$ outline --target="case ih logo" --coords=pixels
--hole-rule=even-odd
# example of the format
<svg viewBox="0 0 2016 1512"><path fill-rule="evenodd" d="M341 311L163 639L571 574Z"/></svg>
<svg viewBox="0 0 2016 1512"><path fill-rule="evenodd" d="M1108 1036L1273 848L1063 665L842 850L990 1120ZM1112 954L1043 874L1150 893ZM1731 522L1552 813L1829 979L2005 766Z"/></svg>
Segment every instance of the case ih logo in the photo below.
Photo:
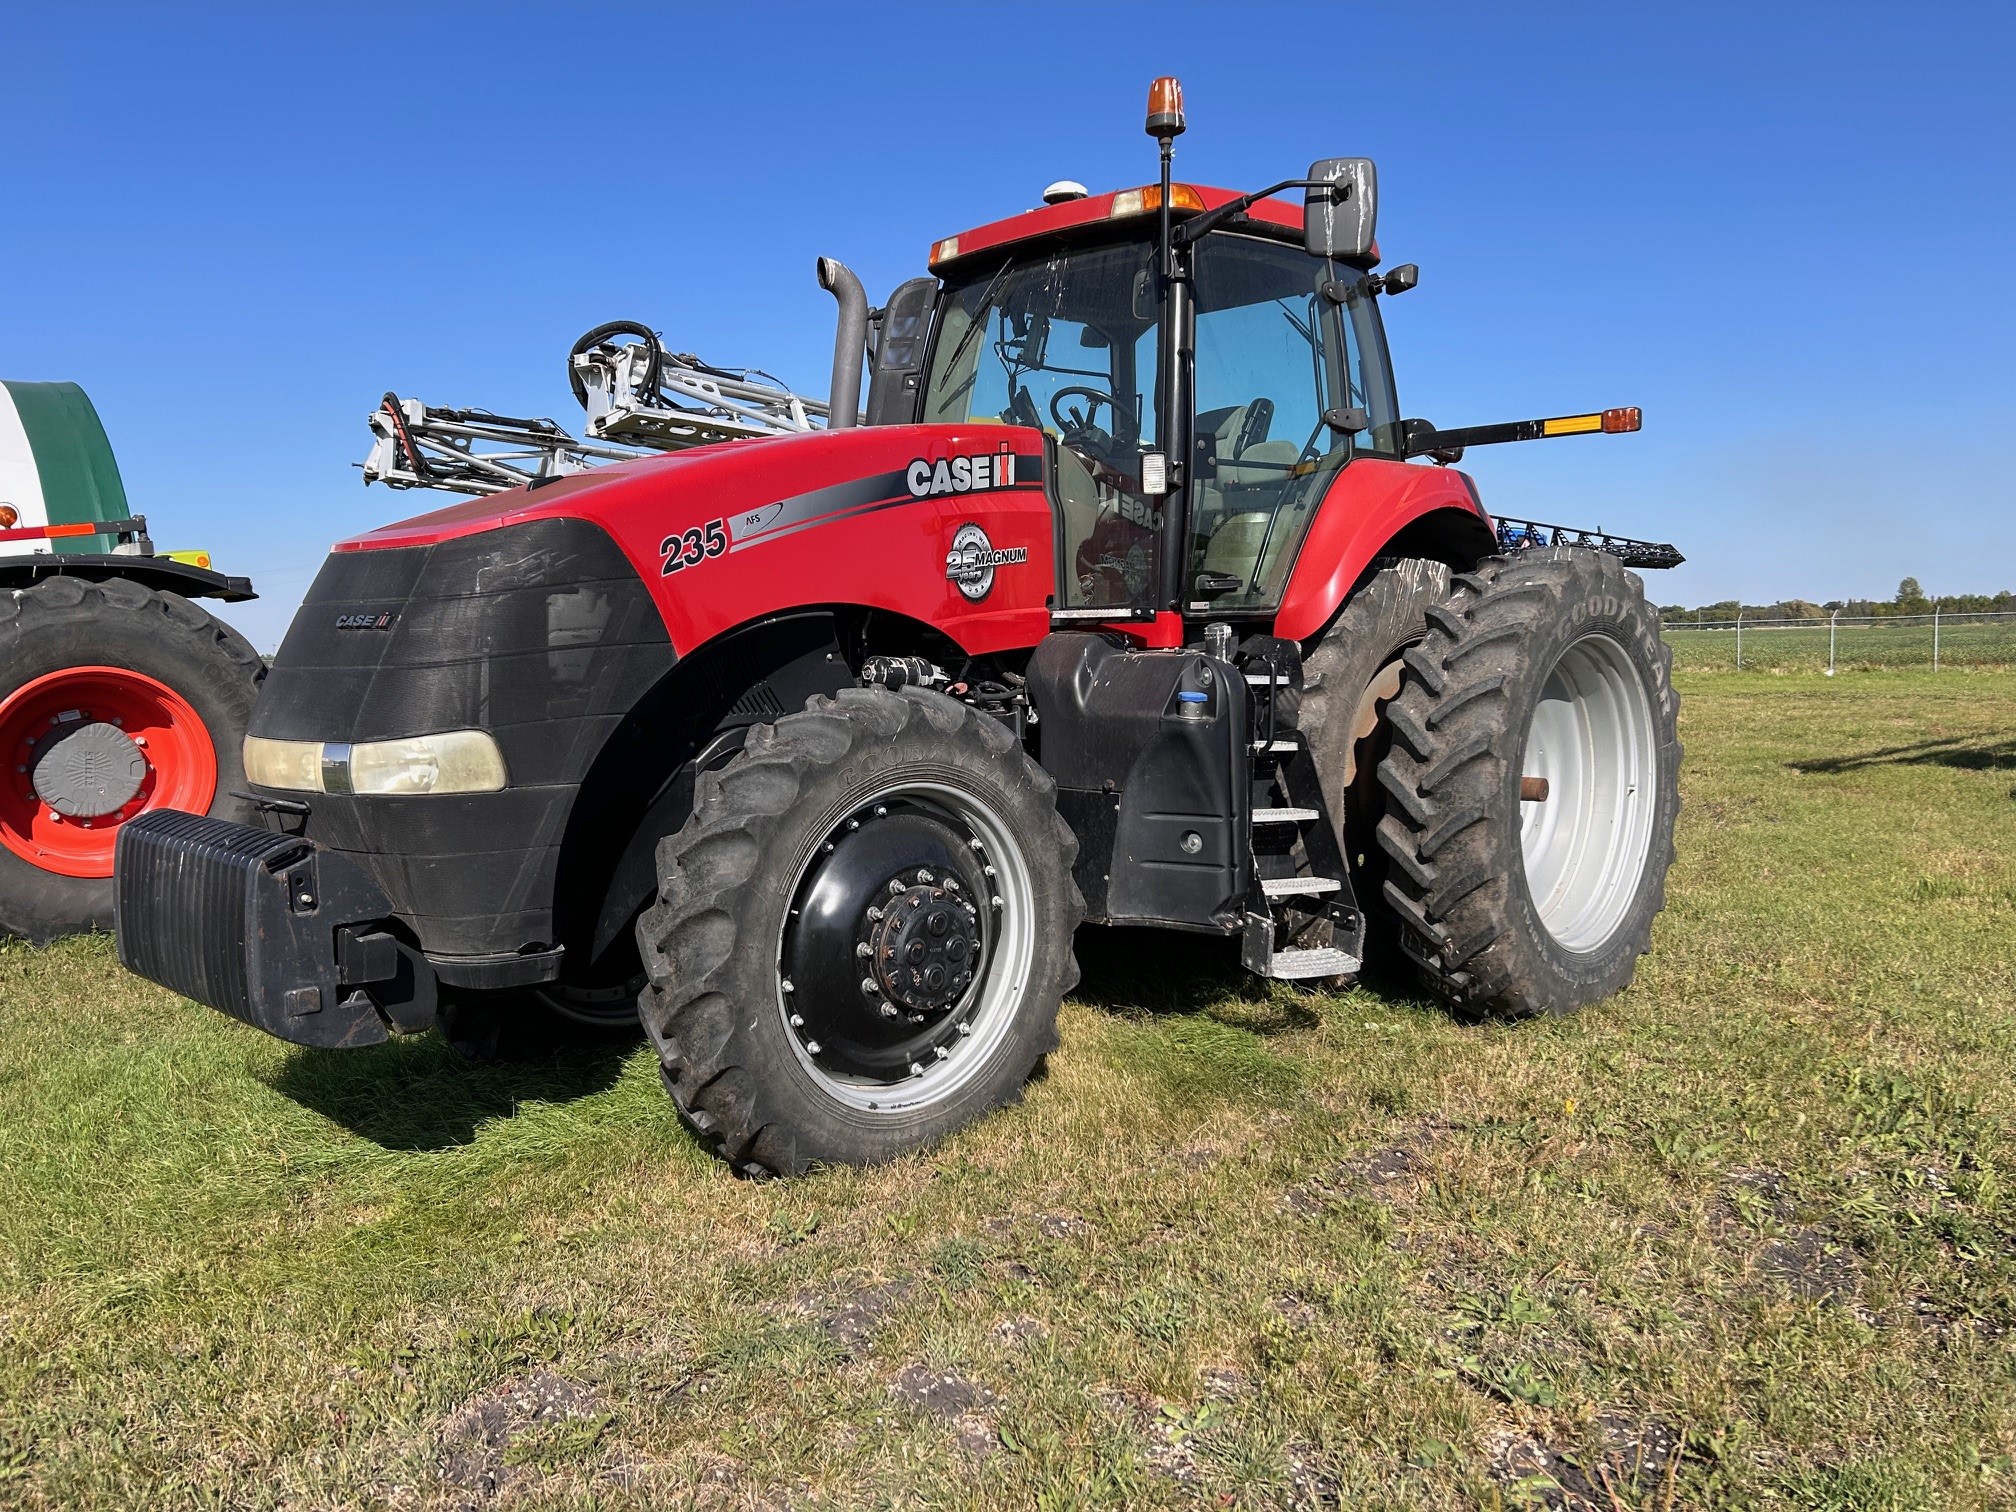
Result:
<svg viewBox="0 0 2016 1512"><path fill-rule="evenodd" d="M999 452L933 460L920 458L909 464L906 477L909 492L916 498L1009 488L1015 485L1015 456L1005 445Z"/></svg>
<svg viewBox="0 0 2016 1512"><path fill-rule="evenodd" d="M958 530L946 559L947 577L968 600L979 602L992 591L996 567L1025 563L1029 557L1027 547L994 548L984 530L978 524L966 523Z"/></svg>
<svg viewBox="0 0 2016 1512"><path fill-rule="evenodd" d="M389 630L397 618L397 612L388 611L377 614L363 613L342 614L336 618L335 627L338 631L363 630Z"/></svg>

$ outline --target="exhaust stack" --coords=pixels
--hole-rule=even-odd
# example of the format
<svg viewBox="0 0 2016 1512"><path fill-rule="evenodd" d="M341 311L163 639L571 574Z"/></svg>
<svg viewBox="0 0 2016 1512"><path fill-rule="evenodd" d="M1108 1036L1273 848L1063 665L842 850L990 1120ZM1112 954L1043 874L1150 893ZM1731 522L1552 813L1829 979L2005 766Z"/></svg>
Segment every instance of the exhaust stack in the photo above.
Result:
<svg viewBox="0 0 2016 1512"><path fill-rule="evenodd" d="M858 412L869 309L859 277L836 259L821 257L817 260L817 276L821 287L833 294L839 307L829 402L828 429L848 428L858 425Z"/></svg>

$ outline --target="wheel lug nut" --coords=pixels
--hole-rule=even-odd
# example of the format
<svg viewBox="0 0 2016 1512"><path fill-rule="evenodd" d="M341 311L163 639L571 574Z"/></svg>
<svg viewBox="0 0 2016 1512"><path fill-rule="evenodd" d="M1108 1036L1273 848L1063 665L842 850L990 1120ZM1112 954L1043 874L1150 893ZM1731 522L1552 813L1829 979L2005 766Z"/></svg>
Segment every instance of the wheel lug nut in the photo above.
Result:
<svg viewBox="0 0 2016 1512"><path fill-rule="evenodd" d="M944 881L944 886L947 891L956 893L961 890L960 884L956 877L948 876Z"/></svg>
<svg viewBox="0 0 2016 1512"><path fill-rule="evenodd" d="M969 848L977 852L983 849L982 842L977 838L973 838L969 840Z"/></svg>
<svg viewBox="0 0 2016 1512"><path fill-rule="evenodd" d="M787 978L781 981L780 985L782 991L786 994L794 993L795 989L793 982Z"/></svg>
<svg viewBox="0 0 2016 1512"><path fill-rule="evenodd" d="M962 1036L970 1036L972 1032L972 1027L970 1021L962 1021L958 1026L958 1033Z"/></svg>
<svg viewBox="0 0 2016 1512"><path fill-rule="evenodd" d="M872 947L867 941L857 943L856 950L857 957L865 958L872 955Z"/></svg>
<svg viewBox="0 0 2016 1512"><path fill-rule="evenodd" d="M803 1027L805 1021L801 1015L795 1014L791 1014L789 1021L792 1027L797 1028Z"/></svg>
<svg viewBox="0 0 2016 1512"><path fill-rule="evenodd" d="M983 874L990 879L996 877L996 870L991 864L983 867Z"/></svg>
<svg viewBox="0 0 2016 1512"><path fill-rule="evenodd" d="M872 996L876 995L879 989L874 981L870 978L863 978L860 984L860 988L865 995Z"/></svg>
<svg viewBox="0 0 2016 1512"><path fill-rule="evenodd" d="M919 868L917 875L917 881L921 884L931 884L934 880L934 875L927 869L923 868Z"/></svg>
<svg viewBox="0 0 2016 1512"><path fill-rule="evenodd" d="M909 1073L913 1076L922 1076L924 1068L921 1063L913 1061L908 1065Z"/></svg>
<svg viewBox="0 0 2016 1512"><path fill-rule="evenodd" d="M998 895L991 897L991 907L998 909L1004 906L1004 900Z"/></svg>
<svg viewBox="0 0 2016 1512"><path fill-rule="evenodd" d="M867 911L867 918L872 922L879 922L884 916L884 911L878 906L871 906Z"/></svg>
<svg viewBox="0 0 2016 1512"><path fill-rule="evenodd" d="M888 810L886 806L882 805L878 805L873 810L874 816L878 818L887 816Z"/></svg>
<svg viewBox="0 0 2016 1512"><path fill-rule="evenodd" d="M822 1048L819 1042L815 1040L806 1040L806 1047L807 1053L815 1056L821 1053Z"/></svg>
<svg viewBox="0 0 2016 1512"><path fill-rule="evenodd" d="M888 885L889 892L893 896L902 894L906 890L905 885L900 878L892 878Z"/></svg>
<svg viewBox="0 0 2016 1512"><path fill-rule="evenodd" d="M886 1019L892 1019L898 1016L898 1011L892 1003L885 1001L879 1004L879 1014Z"/></svg>

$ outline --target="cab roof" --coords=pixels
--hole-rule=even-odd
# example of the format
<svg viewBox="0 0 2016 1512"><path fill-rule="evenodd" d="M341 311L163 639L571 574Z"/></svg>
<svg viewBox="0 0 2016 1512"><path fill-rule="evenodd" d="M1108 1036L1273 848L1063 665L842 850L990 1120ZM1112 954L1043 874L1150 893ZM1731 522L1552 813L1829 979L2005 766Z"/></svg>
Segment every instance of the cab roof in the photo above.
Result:
<svg viewBox="0 0 2016 1512"><path fill-rule="evenodd" d="M1108 192L1039 207L974 228L933 243L928 261L932 272L941 275L965 260L1020 243L1057 236L1098 225L1134 222L1150 225L1159 209L1159 184ZM1270 198L1255 202L1244 214L1244 222L1299 240L1304 226L1301 204ZM1240 191L1215 187L1177 183L1171 186L1172 214L1179 219L1214 208L1239 197ZM1367 266L1378 261L1376 247Z"/></svg>

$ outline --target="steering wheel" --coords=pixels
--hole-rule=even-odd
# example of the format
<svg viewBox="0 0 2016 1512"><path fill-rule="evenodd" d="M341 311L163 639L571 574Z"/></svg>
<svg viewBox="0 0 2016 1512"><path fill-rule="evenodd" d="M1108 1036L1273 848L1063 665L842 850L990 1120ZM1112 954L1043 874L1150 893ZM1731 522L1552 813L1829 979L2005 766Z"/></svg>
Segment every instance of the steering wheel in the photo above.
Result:
<svg viewBox="0 0 2016 1512"><path fill-rule="evenodd" d="M1131 417L1120 411L1112 396L1104 391L1083 385L1062 387L1053 394L1049 402L1050 414L1065 437L1086 436L1100 449L1115 450L1131 446L1134 438L1124 432L1131 429ZM1102 406L1111 412L1113 429L1110 438L1091 422ZM1086 401L1083 407L1068 413L1062 407L1066 398L1076 398Z"/></svg>

